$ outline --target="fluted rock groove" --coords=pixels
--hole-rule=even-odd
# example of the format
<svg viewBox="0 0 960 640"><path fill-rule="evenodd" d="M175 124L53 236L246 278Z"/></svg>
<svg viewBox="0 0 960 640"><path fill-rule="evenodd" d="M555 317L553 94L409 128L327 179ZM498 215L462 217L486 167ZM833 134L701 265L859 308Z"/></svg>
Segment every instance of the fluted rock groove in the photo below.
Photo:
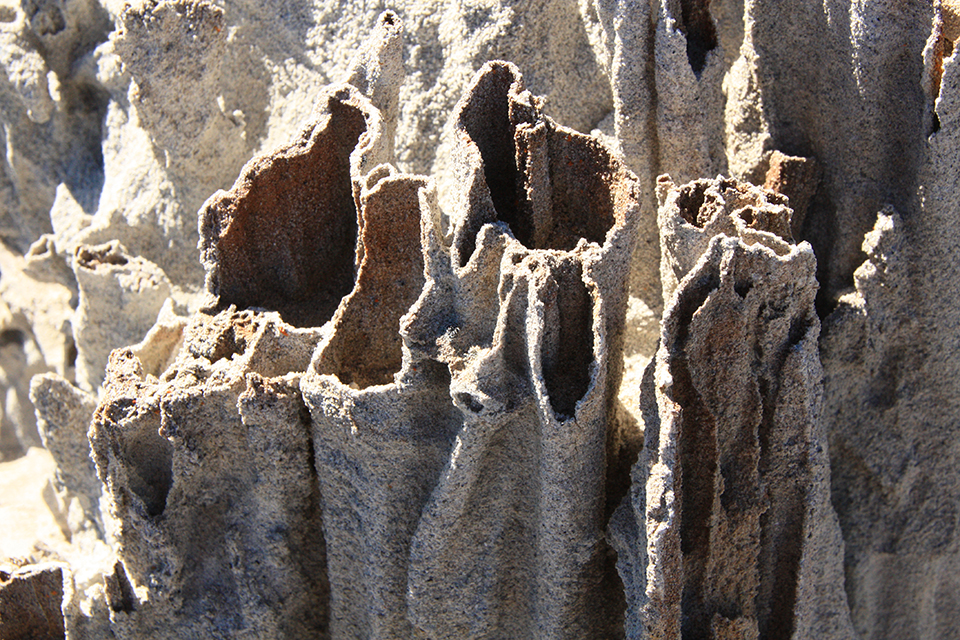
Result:
<svg viewBox="0 0 960 640"><path fill-rule="evenodd" d="M815 259L808 243L789 244L790 210L758 188L732 180L704 180L678 187L662 178L659 187L666 301L660 348L641 389L640 405L645 408L645 448L633 473L633 487L611 526L628 599L627 636L635 638L855 638L843 589L840 528L830 503L827 434L822 422L822 372L817 353L819 325L815 312Z"/></svg>

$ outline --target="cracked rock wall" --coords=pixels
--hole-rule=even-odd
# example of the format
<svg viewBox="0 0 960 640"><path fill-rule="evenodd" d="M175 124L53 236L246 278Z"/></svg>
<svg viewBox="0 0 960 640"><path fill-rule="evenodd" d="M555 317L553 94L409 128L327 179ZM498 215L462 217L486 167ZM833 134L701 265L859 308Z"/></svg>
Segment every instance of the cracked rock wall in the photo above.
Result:
<svg viewBox="0 0 960 640"><path fill-rule="evenodd" d="M935 638L960 636L960 484L956 433L960 420L960 241L956 230L960 79L955 54L960 8L954 0L666 0L319 2L308 0L0 0L0 468L44 458L57 468L35 496L56 525L30 548L0 544L0 635L60 633L72 638L208 637ZM23 585L35 583L48 600L23 600Z"/></svg>

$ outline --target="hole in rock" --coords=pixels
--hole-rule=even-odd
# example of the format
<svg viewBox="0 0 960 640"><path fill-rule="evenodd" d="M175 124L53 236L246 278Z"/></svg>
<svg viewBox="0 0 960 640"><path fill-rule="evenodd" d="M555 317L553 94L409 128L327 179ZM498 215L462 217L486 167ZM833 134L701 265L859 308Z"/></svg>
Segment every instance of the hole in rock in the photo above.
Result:
<svg viewBox="0 0 960 640"><path fill-rule="evenodd" d="M507 65L494 65L479 80L460 116L460 124L477 146L481 156L485 179L498 219L508 225L516 238L528 249L572 250L581 238L600 244L604 242L606 234L615 223L615 183L620 179L619 168L604 147L593 138L568 130L559 130L553 122L536 116L535 109L520 102L511 102L509 92L512 85L521 81ZM462 238L459 249L461 266L465 265L473 250L479 224Z"/></svg>
<svg viewBox="0 0 960 640"><path fill-rule="evenodd" d="M477 146L482 158L484 175L498 218L513 228L516 223L518 208L517 196L519 179L516 164L516 150L514 142L514 128L510 121L508 92L511 85L518 80L507 65L492 66L480 79L460 115L460 124ZM461 267L465 265L473 251L478 228L470 230L463 239L464 245L460 247Z"/></svg>
<svg viewBox="0 0 960 640"><path fill-rule="evenodd" d="M36 34L43 36L58 34L66 28L66 21L63 13L56 3L42 0L26 0L22 5L31 23L31 27Z"/></svg>
<svg viewBox="0 0 960 640"><path fill-rule="evenodd" d="M79 264L84 267L92 270L101 264L106 264L120 266L126 265L129 261L121 252L118 245L114 243L102 244L104 245L90 246L81 245L77 248L75 256Z"/></svg>
<svg viewBox="0 0 960 640"><path fill-rule="evenodd" d="M574 417L577 403L585 395L590 383L593 354L593 303L590 294L582 280L580 263L570 259L553 272L556 287L553 308L545 310L545 322L542 353L542 370L551 405L559 422Z"/></svg>
<svg viewBox="0 0 960 640"><path fill-rule="evenodd" d="M938 115L935 111L932 115L931 127L930 136L940 131L941 127L940 119Z"/></svg>
<svg viewBox="0 0 960 640"><path fill-rule="evenodd" d="M129 489L141 499L149 516L155 517L161 515L165 509L167 496L172 485L172 444L159 434L160 421L152 418L145 421L125 442L125 453L128 466Z"/></svg>
<svg viewBox="0 0 960 640"><path fill-rule="evenodd" d="M480 413L483 409L483 405L472 395L468 393L457 393L456 396L457 401L471 411L475 413Z"/></svg>
<svg viewBox="0 0 960 640"><path fill-rule="evenodd" d="M212 317L209 321L203 322L192 328L192 334L186 339L192 356L206 358L211 363L243 354L258 330L258 323L253 312L247 310L239 311L229 309Z"/></svg>
<svg viewBox="0 0 960 640"><path fill-rule="evenodd" d="M711 0L681 0L682 22L682 30L686 38L686 49L689 65L698 79L705 66L707 53L717 47L717 33L710 14L709 7Z"/></svg>
<svg viewBox="0 0 960 640"><path fill-rule="evenodd" d="M26 339L24 332L16 329L7 329L0 332L0 347L5 347L11 345L21 346L25 343Z"/></svg>
<svg viewBox="0 0 960 640"><path fill-rule="evenodd" d="M65 348L65 353L64 360L67 367L75 367L78 355L78 351L74 341L71 337Z"/></svg>
<svg viewBox="0 0 960 640"><path fill-rule="evenodd" d="M402 341L399 331L400 319L416 301L424 285L423 262L420 241L420 216L419 191L424 185L423 180L404 177L384 179L364 200L362 236L363 260L358 272L356 287L338 321L337 331L340 337L340 362L336 374L343 384L355 384L360 387L390 383L402 365Z"/></svg>
<svg viewBox="0 0 960 640"><path fill-rule="evenodd" d="M115 564L113 573L104 575L104 582L106 599L112 611L117 612L124 612L128 613L133 612L135 608L136 596L122 563L118 560Z"/></svg>
<svg viewBox="0 0 960 640"><path fill-rule="evenodd" d="M709 185L708 181L695 181L695 182L682 186L676 200L680 215L687 222L692 225L699 227L704 227L705 221L700 218L700 211L705 201L705 192Z"/></svg>
<svg viewBox="0 0 960 640"><path fill-rule="evenodd" d="M330 118L322 130L305 131L301 140L265 159L239 180L233 191L208 205L214 215L228 220L218 240L220 274L219 293L221 309L233 303L239 308L258 307L278 311L286 322L298 327L321 326L331 317L341 300L353 288L357 225L357 215L350 174L350 156L366 128L364 114L357 108L330 96L329 103Z"/></svg>
<svg viewBox="0 0 960 640"><path fill-rule="evenodd" d="M804 338L811 325L811 321L804 317L793 318L791 322L788 334L788 344L790 348L796 347Z"/></svg>

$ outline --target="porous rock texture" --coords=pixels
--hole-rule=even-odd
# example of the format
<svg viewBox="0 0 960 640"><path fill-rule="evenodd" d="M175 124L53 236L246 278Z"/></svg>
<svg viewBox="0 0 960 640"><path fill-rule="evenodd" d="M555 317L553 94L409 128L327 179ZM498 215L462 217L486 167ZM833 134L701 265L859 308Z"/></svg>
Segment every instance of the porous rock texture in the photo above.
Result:
<svg viewBox="0 0 960 640"><path fill-rule="evenodd" d="M4 633L3 637L12 640L53 640L65 638L63 614L61 610L61 603L63 599L63 568L53 563L46 564L19 568L4 565L0 570L0 624Z"/></svg>
<svg viewBox="0 0 960 640"><path fill-rule="evenodd" d="M63 633L69 638L318 637L960 638L960 483L956 432L960 419L960 245L956 177L960 161L960 76L955 55L960 7L954 0L608 0L325 2L310 0L0 0L0 460L0 473L57 467L35 496L57 524L3 575L61 575L60 606ZM16 513L15 502L0 494L0 512ZM17 633L3 614L0 638ZM0 560L10 547L0 524Z"/></svg>
<svg viewBox="0 0 960 640"><path fill-rule="evenodd" d="M610 525L628 600L626 628L629 637L787 638L855 638L843 589L842 538L831 504L826 429L821 419L822 375L817 346L819 324L814 310L816 261L809 243L789 243L790 210L777 195L734 180L702 180L679 187L662 178L658 185L665 299L671 300L663 317L659 350L646 375L640 393L645 443L634 472L632 489Z"/></svg>
<svg viewBox="0 0 960 640"><path fill-rule="evenodd" d="M460 189L452 219L452 246L449 254L432 251L427 289L402 329L415 348L446 364L451 376L449 395L463 416L448 461L420 517L410 552L409 598L412 622L430 637L609 637L619 632L621 601L612 555L602 533L608 494L608 476L628 444L615 404L622 361L607 354L621 352L628 268L638 210L635 179L618 158L592 138L560 126L542 114L539 100L527 92L517 69L507 63L487 63L458 106L456 126L460 133L456 159Z"/></svg>

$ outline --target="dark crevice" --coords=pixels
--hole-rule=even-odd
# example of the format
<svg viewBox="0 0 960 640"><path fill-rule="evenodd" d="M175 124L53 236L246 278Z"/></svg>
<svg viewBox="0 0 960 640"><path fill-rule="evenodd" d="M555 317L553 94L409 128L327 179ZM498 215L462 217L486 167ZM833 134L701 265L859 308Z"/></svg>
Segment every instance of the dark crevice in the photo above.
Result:
<svg viewBox="0 0 960 640"><path fill-rule="evenodd" d="M514 128L510 121L508 91L516 79L507 65L495 65L488 73L484 74L470 95L471 99L461 112L460 125L477 146L482 158L485 179L498 218L514 228L518 213L518 188L519 178L516 163L516 151L514 141ZM461 240L459 250L461 267L466 264L475 247L475 237L484 221L477 221L475 229L467 229Z"/></svg>
<svg viewBox="0 0 960 640"><path fill-rule="evenodd" d="M734 283L734 291L741 299L745 299L746 297L753 287L752 283L748 281L743 281Z"/></svg>
<svg viewBox="0 0 960 640"><path fill-rule="evenodd" d="M159 516L165 511L167 496L173 483L172 460L173 446L168 440L159 435L160 419L147 418L125 442L125 457L129 464L129 489L140 498L148 516L155 517Z"/></svg>
<svg viewBox="0 0 960 640"><path fill-rule="evenodd" d="M787 348L793 348L799 345L806 335L811 325L810 319L803 317L799 317L792 320L788 333Z"/></svg>
<svg viewBox="0 0 960 640"><path fill-rule="evenodd" d="M687 363L686 347L693 315L703 305L710 293L719 286L719 272L712 270L680 291L676 304L676 322L677 332L672 357L673 399L682 409L682 430L678 438L680 521L680 544L683 561L684 581L681 606L683 613L681 628L683 638L710 638L713 613L703 602L704 583L709 553L716 477L719 457L716 422L694 384Z"/></svg>
<svg viewBox="0 0 960 640"><path fill-rule="evenodd" d="M590 294L582 280L580 262L570 260L554 271L555 290L548 293L556 295L550 309L546 309L542 357L542 367L545 384L551 405L559 422L574 417L577 402L585 395L590 383L593 354L593 306Z"/></svg>
<svg viewBox="0 0 960 640"><path fill-rule="evenodd" d="M23 331L15 329L7 329L0 332L0 348L12 345L22 347L27 339Z"/></svg>
<svg viewBox="0 0 960 640"><path fill-rule="evenodd" d="M65 17L62 11L55 2L46 2L42 0L26 0L21 4L30 23L31 29L37 34L43 36L54 35L63 31L67 26Z"/></svg>
<svg viewBox="0 0 960 640"><path fill-rule="evenodd" d="M304 626L319 632L328 629L330 590L327 560L326 542L323 535L315 535L322 530L322 522L319 475L316 463L316 452L311 432L313 427L310 411L300 395L299 417L306 446L306 460L309 467L309 489L304 501L305 507L300 515L309 526L297 529L296 535L290 536L291 556L300 560L301 574L308 582L309 599L304 611ZM283 636L294 637L295 633L287 632Z"/></svg>
<svg viewBox="0 0 960 640"><path fill-rule="evenodd" d="M105 121L110 98L109 92L99 85L74 79L62 87L61 93L68 129L77 133L67 143L64 152L75 160L63 168L62 180L85 213L94 213L97 209L105 178L103 151L103 141Z"/></svg>
<svg viewBox="0 0 960 640"><path fill-rule="evenodd" d="M753 225L756 219L756 211L753 207L748 205L736 211L736 215L749 227Z"/></svg>
<svg viewBox="0 0 960 640"><path fill-rule="evenodd" d="M716 30L709 9L711 0L681 0L682 20L682 31L686 38L686 49L689 65L698 79L706 65L706 60L708 52L716 48L718 42Z"/></svg>
<svg viewBox="0 0 960 640"><path fill-rule="evenodd" d="M759 469L769 506L760 519L760 581L757 599L758 605L757 618L761 638L792 638L795 623L794 612L797 594L797 582L804 544L803 533L808 487L795 479L809 472L805 449L788 446L796 439L793 434L785 433L779 425L776 413L783 368L789 352L801 342L810 326L810 319L798 316L792 320L784 343L757 380L762 403L761 419L757 432L760 449ZM796 440L804 438L801 433Z"/></svg>
<svg viewBox="0 0 960 640"><path fill-rule="evenodd" d="M483 405L471 394L462 392L455 395L456 400L470 411L479 414L483 409Z"/></svg>
<svg viewBox="0 0 960 640"><path fill-rule="evenodd" d="M112 611L119 613L132 613L135 609L136 597L122 562L118 560L115 564L113 573L104 576L104 583L106 599Z"/></svg>
<svg viewBox="0 0 960 640"><path fill-rule="evenodd" d="M819 284L815 300L815 309L821 322L838 306L838 293L854 285L852 271L849 276L842 279L838 278L837 267L830 259L833 252L833 242L840 232L839 218L836 207L830 196L826 180L822 180L811 200L805 221L796 242L805 241L810 243L816 257L816 279ZM868 258L859 248L854 262L860 264Z"/></svg>
<svg viewBox="0 0 960 640"><path fill-rule="evenodd" d="M705 201L705 192L710 184L707 180L699 180L682 186L677 197L677 204L680 215L684 220L690 224L701 228L705 223L701 220L700 211Z"/></svg>

